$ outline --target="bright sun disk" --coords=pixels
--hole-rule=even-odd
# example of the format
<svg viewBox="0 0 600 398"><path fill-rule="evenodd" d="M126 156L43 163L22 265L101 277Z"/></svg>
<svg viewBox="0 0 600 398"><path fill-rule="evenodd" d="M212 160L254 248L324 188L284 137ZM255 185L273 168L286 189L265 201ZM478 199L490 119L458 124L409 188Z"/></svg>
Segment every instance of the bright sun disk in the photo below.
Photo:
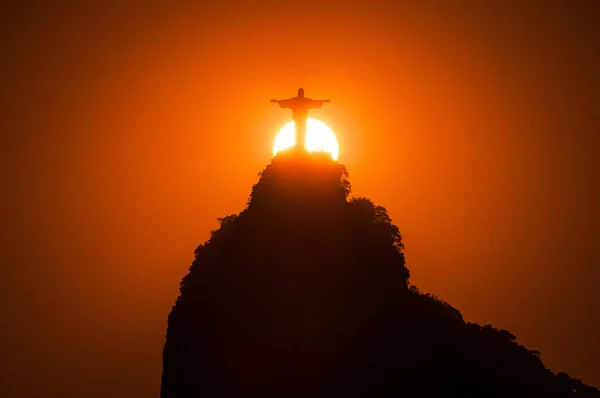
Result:
<svg viewBox="0 0 600 398"><path fill-rule="evenodd" d="M309 152L318 151L324 151L330 153L335 161L338 159L339 149L335 135L331 129L324 123L316 119L308 118L307 121L306 144L306 148ZM295 144L295 125L293 121L286 124L279 132L273 144L273 154L290 147Z"/></svg>

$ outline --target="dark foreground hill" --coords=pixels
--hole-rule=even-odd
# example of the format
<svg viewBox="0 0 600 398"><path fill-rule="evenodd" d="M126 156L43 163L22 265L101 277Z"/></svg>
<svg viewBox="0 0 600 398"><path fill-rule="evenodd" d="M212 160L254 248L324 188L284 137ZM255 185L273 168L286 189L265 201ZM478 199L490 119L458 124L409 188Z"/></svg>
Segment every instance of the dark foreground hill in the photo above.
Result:
<svg viewBox="0 0 600 398"><path fill-rule="evenodd" d="M463 321L459 311L432 295L424 295L408 284L409 272L405 266L400 231L392 223L385 209L364 198L347 200L350 188L345 169L326 154L279 153L261 174L259 182L254 186L246 210L219 220L221 224L208 241L197 248L195 260L181 283L181 291L168 320L167 338L163 353L162 397L377 397L381 396L532 397L600 397L600 392L563 373L556 375L544 367L537 353L519 345L510 332Z"/></svg>

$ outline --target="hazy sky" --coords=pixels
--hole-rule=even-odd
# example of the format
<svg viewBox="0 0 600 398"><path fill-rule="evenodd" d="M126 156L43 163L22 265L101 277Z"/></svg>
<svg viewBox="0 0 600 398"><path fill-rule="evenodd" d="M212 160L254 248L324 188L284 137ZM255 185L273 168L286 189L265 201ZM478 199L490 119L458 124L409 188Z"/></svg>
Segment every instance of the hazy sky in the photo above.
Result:
<svg viewBox="0 0 600 398"><path fill-rule="evenodd" d="M333 101L311 114L334 129L340 145L339 161L347 166L355 195L367 196L386 208L403 233L412 283L456 306L468 320L510 330L527 348L540 350L545 365L600 387L600 253L599 177L600 137L600 8L595 1L542 1L336 2L200 2L185 4L110 1L60 3L39 1L2 6L2 67L1 169L3 238L1 248L0 395L8 397L146 397L159 395L162 351L167 317L196 248L218 224L216 218L242 210L259 171L270 161L274 135L292 116L268 100L293 96L301 86L311 98L329 98Z"/></svg>

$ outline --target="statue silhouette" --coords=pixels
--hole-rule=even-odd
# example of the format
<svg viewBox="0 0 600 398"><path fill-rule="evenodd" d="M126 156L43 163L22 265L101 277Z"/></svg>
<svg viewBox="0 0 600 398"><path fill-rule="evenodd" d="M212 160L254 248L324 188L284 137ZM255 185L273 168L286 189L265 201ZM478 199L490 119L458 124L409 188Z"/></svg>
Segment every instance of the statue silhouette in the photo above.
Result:
<svg viewBox="0 0 600 398"><path fill-rule="evenodd" d="M309 109L320 108L324 102L330 102L330 100L315 100L305 97L303 88L298 88L298 95L295 97L283 100L278 100L272 99L270 102L278 103L282 109L292 109L293 115L293 119L295 126L295 149L304 149L306 141L306 123Z"/></svg>

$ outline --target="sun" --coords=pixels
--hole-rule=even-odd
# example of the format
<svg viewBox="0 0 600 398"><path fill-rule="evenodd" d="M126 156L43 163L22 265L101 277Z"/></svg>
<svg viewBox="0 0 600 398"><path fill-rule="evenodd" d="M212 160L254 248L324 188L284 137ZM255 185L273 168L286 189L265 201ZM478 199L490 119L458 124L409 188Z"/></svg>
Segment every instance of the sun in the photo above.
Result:
<svg viewBox="0 0 600 398"><path fill-rule="evenodd" d="M324 151L330 153L335 161L338 159L339 149L335 135L331 129L324 123L316 119L308 118L306 128L306 149L311 152L316 151ZM289 148L295 144L295 126L293 121L286 124L279 132L273 144L273 153L275 154L280 151Z"/></svg>

